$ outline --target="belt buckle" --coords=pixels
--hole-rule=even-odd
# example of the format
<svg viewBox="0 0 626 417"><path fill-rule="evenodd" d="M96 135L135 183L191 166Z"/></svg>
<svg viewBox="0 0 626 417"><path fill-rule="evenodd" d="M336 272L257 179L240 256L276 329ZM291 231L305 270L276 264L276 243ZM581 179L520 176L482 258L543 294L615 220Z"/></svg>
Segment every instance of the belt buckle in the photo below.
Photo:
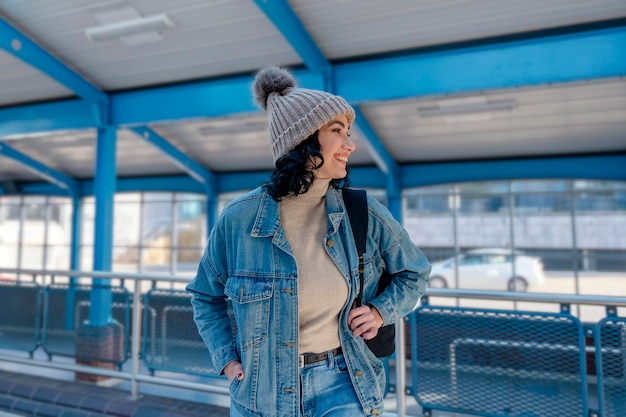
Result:
<svg viewBox="0 0 626 417"><path fill-rule="evenodd" d="M300 369L304 368L305 364L305 359L303 354L299 354L298 356L299 362L299 367Z"/></svg>

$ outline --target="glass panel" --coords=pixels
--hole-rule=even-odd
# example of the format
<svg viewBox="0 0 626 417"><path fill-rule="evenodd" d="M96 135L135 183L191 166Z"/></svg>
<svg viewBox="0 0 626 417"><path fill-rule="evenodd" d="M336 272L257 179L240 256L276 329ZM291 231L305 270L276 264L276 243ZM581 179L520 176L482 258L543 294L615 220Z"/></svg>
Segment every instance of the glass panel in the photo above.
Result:
<svg viewBox="0 0 626 417"><path fill-rule="evenodd" d="M439 261L454 255L454 235L452 209L454 202L454 198L445 195L420 196L410 195L405 197L404 224L412 240L424 253L431 262Z"/></svg>
<svg viewBox="0 0 626 417"><path fill-rule="evenodd" d="M50 219L47 243L53 245L70 245L72 236L72 205L67 200L69 199L51 198L49 202L50 206Z"/></svg>
<svg viewBox="0 0 626 417"><path fill-rule="evenodd" d="M527 193L515 195L514 220L514 232L515 248L524 253L516 259L516 275L522 280L522 285L527 285L528 291L539 292L575 294L576 290L576 284L571 273L562 273L562 271L571 271L574 264L572 249L573 242L569 191L559 193ZM535 181L536 189L542 188Z"/></svg>
<svg viewBox="0 0 626 417"><path fill-rule="evenodd" d="M569 190L569 181L551 180L518 180L511 183L512 192L516 193L537 192L563 192Z"/></svg>
<svg viewBox="0 0 626 417"><path fill-rule="evenodd" d="M547 214L554 213L561 213L569 215L571 212L571 199L568 193L526 193L514 195L516 213L535 213L542 212Z"/></svg>
<svg viewBox="0 0 626 417"><path fill-rule="evenodd" d="M14 204L4 204L0 206L0 244L17 244L19 239L20 213L20 205Z"/></svg>
<svg viewBox="0 0 626 417"><path fill-rule="evenodd" d="M502 195L505 183L469 183L460 188L465 192L454 199L457 210L457 235L458 245L461 251L458 258L458 267L456 267L454 259L444 266L435 268L433 275L446 282L447 287L455 288L506 291L515 283L513 279L515 275L511 254L511 234L509 216L509 200L507 195ZM493 190L493 194L477 194L473 192ZM490 262L497 260L496 256L500 258L498 262ZM473 194L467 194L471 190Z"/></svg>
<svg viewBox="0 0 626 417"><path fill-rule="evenodd" d="M144 272L170 273L171 257L171 248L151 247L144 247L141 252L142 260L142 268Z"/></svg>
<svg viewBox="0 0 626 417"><path fill-rule="evenodd" d="M445 214L450 215L452 212L452 208L454 204L454 197L446 195L434 196L425 196L419 197L410 195L405 197L405 214L413 216L422 216L430 214Z"/></svg>
<svg viewBox="0 0 626 417"><path fill-rule="evenodd" d="M37 205L41 205L45 204L46 198L45 196L31 195L26 195L23 197L23 201L25 205L29 205L32 204Z"/></svg>
<svg viewBox="0 0 626 417"><path fill-rule="evenodd" d="M167 192L147 192L143 194L143 198L145 202L171 202L173 199L173 193Z"/></svg>
<svg viewBox="0 0 626 417"><path fill-rule="evenodd" d="M177 252L177 262L179 266L186 263L198 264L201 258L203 253L203 249L199 248L193 249L177 249L176 254Z"/></svg>
<svg viewBox="0 0 626 417"><path fill-rule="evenodd" d="M489 194L508 193L508 182L504 181L496 181L494 182L476 182L461 183L456 186L460 194Z"/></svg>
<svg viewBox="0 0 626 417"><path fill-rule="evenodd" d="M0 196L0 203L3 204L15 204L19 205L21 202L21 197L19 196L11 196L3 195L5 196Z"/></svg>
<svg viewBox="0 0 626 417"><path fill-rule="evenodd" d="M206 241L206 225L205 216L202 217L178 223L176 241L177 247L186 248L197 248L202 247Z"/></svg>
<svg viewBox="0 0 626 417"><path fill-rule="evenodd" d="M44 251L44 246L41 245L25 244L22 247L20 266L20 268L25 269L34 269L38 270L43 269Z"/></svg>
<svg viewBox="0 0 626 417"><path fill-rule="evenodd" d="M134 192L136 193L119 193L115 194L114 200L115 204L122 203L139 203L141 200L141 193L140 193Z"/></svg>
<svg viewBox="0 0 626 417"><path fill-rule="evenodd" d="M14 269L18 267L18 245L10 244L4 244L0 243L0 254L1 252L0 261L0 268L12 268Z"/></svg>
<svg viewBox="0 0 626 417"><path fill-rule="evenodd" d="M52 270L66 270L70 269L70 246L48 246L48 252L47 256L48 260L48 264L47 269Z"/></svg>
<svg viewBox="0 0 626 417"><path fill-rule="evenodd" d="M458 208L459 213L472 213L476 214L485 213L497 213L504 210L504 211L508 212L508 197L505 195L486 195L482 196L478 195L460 195L460 204Z"/></svg>
<svg viewBox="0 0 626 417"><path fill-rule="evenodd" d="M119 272L138 272L139 249L136 247L113 247L113 265L112 270Z"/></svg>
<svg viewBox="0 0 626 417"><path fill-rule="evenodd" d="M83 245L85 246L81 246L80 250L79 269L88 271L93 269L93 250L94 250L93 246L87 245Z"/></svg>
<svg viewBox="0 0 626 417"><path fill-rule="evenodd" d="M626 210L626 192L616 191L612 191L577 192L575 194L575 205L577 212L597 212L597 216L602 214L598 212L618 212Z"/></svg>
<svg viewBox="0 0 626 417"><path fill-rule="evenodd" d="M171 247L172 211L172 201L166 201L168 202L144 203L143 207L142 218L143 225L142 232L142 245L147 246Z"/></svg>
<svg viewBox="0 0 626 417"><path fill-rule="evenodd" d="M573 186L575 190L626 190L626 182L612 181L581 180L573 180Z"/></svg>
<svg viewBox="0 0 626 417"><path fill-rule="evenodd" d="M190 273L195 274L197 270L199 263L203 253L203 249L196 248L198 249L177 249L176 252L177 263L176 264L176 273L183 273L185 274Z"/></svg>
<svg viewBox="0 0 626 417"><path fill-rule="evenodd" d="M141 217L140 209L141 207L140 203L120 203L114 205L114 225L115 223L113 238L114 246L139 246Z"/></svg>
<svg viewBox="0 0 626 417"><path fill-rule="evenodd" d="M83 200L81 212L82 219L81 222L81 244L86 245L93 245L94 241L95 209L95 204L91 198L87 198ZM87 200L92 200L91 203Z"/></svg>
<svg viewBox="0 0 626 417"><path fill-rule="evenodd" d="M408 190L404 190L403 193L406 196L410 196L415 195L419 196L424 195L428 195L441 194L446 195L455 189L453 184L445 184L443 185L439 185L431 186L416 188Z"/></svg>
<svg viewBox="0 0 626 417"><path fill-rule="evenodd" d="M113 262L120 265L137 264L139 260L139 250L137 247L121 246L117 246L113 248Z"/></svg>
<svg viewBox="0 0 626 417"><path fill-rule="evenodd" d="M579 286L581 294L594 295L626 296L626 235L626 191L612 191L622 188L626 183L594 182L585 181L585 188L593 188L599 191L578 191L574 193L576 211L575 215L577 244L579 257ZM605 315L603 309L582 306L581 311L581 319L585 321L595 321ZM578 189L583 188L578 180Z"/></svg>
<svg viewBox="0 0 626 417"><path fill-rule="evenodd" d="M207 199L206 198L205 196L201 194L189 193L175 193L174 195L175 201L184 202L193 202L191 201L203 202Z"/></svg>
<svg viewBox="0 0 626 417"><path fill-rule="evenodd" d="M25 203L23 208L25 215L25 220L23 228L23 243L33 245L41 245L45 243L46 210L45 200L41 198L32 198L25 199Z"/></svg>

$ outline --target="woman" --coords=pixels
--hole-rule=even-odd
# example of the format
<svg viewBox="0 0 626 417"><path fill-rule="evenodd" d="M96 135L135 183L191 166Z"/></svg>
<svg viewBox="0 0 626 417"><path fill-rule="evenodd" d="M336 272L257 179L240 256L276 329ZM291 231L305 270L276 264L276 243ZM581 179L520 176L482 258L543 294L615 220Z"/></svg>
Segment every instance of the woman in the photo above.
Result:
<svg viewBox="0 0 626 417"><path fill-rule="evenodd" d="M350 416L382 414L384 389L386 381L382 362L370 352L364 341L374 337L382 325L395 322L413 309L427 286L430 265L389 211L374 199L368 197L369 221L362 307L352 307L359 288L358 257L340 190L347 182L347 162L356 145L350 140L350 129L355 117L354 109L342 98L322 91L296 88L292 75L284 69L269 67L258 73L254 83L255 100L268 114L270 139L275 168L268 183L231 202L223 211L212 231L196 277L186 288L191 292L195 321L208 349L215 369L229 378L231 393L231 416L307 416ZM394 276L392 282L380 296L375 296L378 278L384 268Z"/></svg>

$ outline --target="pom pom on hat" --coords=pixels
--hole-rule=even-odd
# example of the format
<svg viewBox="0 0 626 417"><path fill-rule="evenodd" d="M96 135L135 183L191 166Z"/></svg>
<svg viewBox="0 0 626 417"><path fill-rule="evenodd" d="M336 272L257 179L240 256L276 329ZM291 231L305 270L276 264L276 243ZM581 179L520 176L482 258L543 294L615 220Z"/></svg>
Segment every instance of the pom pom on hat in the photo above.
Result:
<svg viewBox="0 0 626 417"><path fill-rule="evenodd" d="M255 102L266 111L269 121L269 133L274 163L293 149L316 131L338 116L343 115L348 119L349 124L353 124L355 117L355 111L343 98L320 90L297 88L295 80L291 73L284 69L276 67L267 67L257 74L252 88Z"/></svg>
<svg viewBox="0 0 626 417"><path fill-rule="evenodd" d="M270 94L275 92L281 95L286 95L288 89L296 87L296 81L291 73L281 68L275 67L267 67L259 72L256 76L253 86L254 99L257 104L265 110L267 110L267 101Z"/></svg>

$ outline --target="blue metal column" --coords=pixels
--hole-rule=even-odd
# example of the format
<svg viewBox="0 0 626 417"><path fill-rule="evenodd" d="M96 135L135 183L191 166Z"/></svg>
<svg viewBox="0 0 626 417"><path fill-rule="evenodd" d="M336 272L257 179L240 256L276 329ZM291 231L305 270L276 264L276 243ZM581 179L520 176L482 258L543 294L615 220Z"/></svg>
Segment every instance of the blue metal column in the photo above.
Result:
<svg viewBox="0 0 626 417"><path fill-rule="evenodd" d="M388 182L387 187L388 207L391 213L398 222L402 223L402 196L399 182L400 174L399 170L395 169L393 171L387 174L387 178Z"/></svg>
<svg viewBox="0 0 626 417"><path fill-rule="evenodd" d="M79 270L80 249L81 233L81 222L82 212L81 199L77 194L72 197L72 230L70 254L70 270Z"/></svg>
<svg viewBox="0 0 626 417"><path fill-rule="evenodd" d="M81 210L82 210L80 197L77 194L72 197L72 232L70 254L70 270L78 270L79 268L80 245L81 229ZM70 277L66 306L66 314L66 329L70 330L74 328L74 318L72 313L75 300L75 288L77 280L75 277Z"/></svg>
<svg viewBox="0 0 626 417"><path fill-rule="evenodd" d="M206 212L207 220L207 236L209 236L212 229L217 219L218 213L218 196L216 184L209 185L205 184L206 206L207 214Z"/></svg>
<svg viewBox="0 0 626 417"><path fill-rule="evenodd" d="M111 271L112 261L113 229L113 201L116 188L116 128L112 126L98 128L96 164L94 188L95 200L95 227L93 258L93 271ZM90 296L91 306L89 314L89 323L93 326L105 325L111 321L111 308L112 298L109 279L94 279L94 285Z"/></svg>

